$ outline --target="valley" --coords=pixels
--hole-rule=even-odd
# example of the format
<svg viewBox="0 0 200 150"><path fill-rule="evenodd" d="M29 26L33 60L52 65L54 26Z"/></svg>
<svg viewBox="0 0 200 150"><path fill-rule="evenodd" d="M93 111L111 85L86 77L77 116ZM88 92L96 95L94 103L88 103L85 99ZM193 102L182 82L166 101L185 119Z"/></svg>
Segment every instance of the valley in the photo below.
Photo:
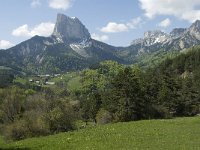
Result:
<svg viewBox="0 0 200 150"><path fill-rule="evenodd" d="M42 20L42 17L51 18L56 17L56 21L43 22L33 27L25 24L13 30L10 34L18 40L26 39L16 45L0 38L0 150L10 150L65 149L76 150L89 149L100 150L147 149L151 150L164 149L180 149L187 150L200 149L199 127L200 123L200 23L198 7L193 3L189 10L196 6L189 14L183 15L177 14L171 15L173 9L163 14L165 9L155 12L162 6L148 9L156 3L151 4L145 0L139 0L139 9L147 11L139 17L124 22L125 14L119 14L115 19L121 17L121 23L108 21L109 13L103 16L91 13L88 8L83 10L77 7L77 12L65 12L73 6L71 0L49 0L46 9L59 9L63 11L56 11L32 18L25 15L20 19L32 22ZM32 0L30 11L39 12L44 6L45 1L37 0ZM128 46L114 46L106 43L117 41L119 45L132 36L133 40ZM9 25L2 23L5 27L19 24L17 20L13 18L14 22ZM158 23L157 20L164 15L171 16ZM186 1L182 4L176 3L177 9L183 5L186 9ZM71 14L80 14L80 20L76 17L70 17ZM165 5L166 9L173 2L169 0ZM146 30L140 38L134 39L139 36L144 29ZM97 7L108 7L102 3ZM1 31L6 38L10 36ZM104 27L104 20L108 22ZM92 4L87 4L93 9ZM177 13L182 12L180 8ZM191 13L195 14L191 18ZM154 10L153 13L147 12ZM159 4L163 2L155 2Z"/></svg>

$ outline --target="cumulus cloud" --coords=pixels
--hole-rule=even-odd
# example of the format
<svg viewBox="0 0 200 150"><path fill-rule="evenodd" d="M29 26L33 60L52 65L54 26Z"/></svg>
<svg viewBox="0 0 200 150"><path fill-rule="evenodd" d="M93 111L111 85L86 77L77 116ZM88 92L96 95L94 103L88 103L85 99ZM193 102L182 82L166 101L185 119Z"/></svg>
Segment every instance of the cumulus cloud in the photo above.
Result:
<svg viewBox="0 0 200 150"><path fill-rule="evenodd" d="M73 0L50 0L49 3L49 7L53 8L54 9L60 9L65 10L69 9L72 5Z"/></svg>
<svg viewBox="0 0 200 150"><path fill-rule="evenodd" d="M127 31L130 29L135 29L142 21L143 20L139 17L133 19L129 22L125 23L120 23L110 22L104 27L100 29L101 32L110 33L115 33Z"/></svg>
<svg viewBox="0 0 200 150"><path fill-rule="evenodd" d="M141 17L138 17L131 20L131 21L127 23L127 26L132 29L138 28L137 27L142 21Z"/></svg>
<svg viewBox="0 0 200 150"><path fill-rule="evenodd" d="M40 0L32 0L31 5L32 7L36 7L41 5L41 4Z"/></svg>
<svg viewBox="0 0 200 150"><path fill-rule="evenodd" d="M22 37L31 37L36 35L43 36L48 36L52 34L55 24L50 22L45 22L47 23L40 23L40 24L35 26L34 28L30 28L27 24L21 26L13 30L12 33L13 36Z"/></svg>
<svg viewBox="0 0 200 150"><path fill-rule="evenodd" d="M48 23L42 23L34 27L32 31L31 29L31 32L30 32L32 36L36 35L45 36L50 36L48 35L52 34L55 24L50 22L46 22Z"/></svg>
<svg viewBox="0 0 200 150"><path fill-rule="evenodd" d="M17 37L23 36L21 37L25 36L23 37L30 36L29 32L30 34L30 32L28 28L28 25L26 24L24 25L23 25L19 27L18 28L13 30L12 35L15 36L19 36Z"/></svg>
<svg viewBox="0 0 200 150"><path fill-rule="evenodd" d="M0 49L6 49L11 47L15 45L10 42L5 40L0 40Z"/></svg>
<svg viewBox="0 0 200 150"><path fill-rule="evenodd" d="M161 21L158 25L159 26L165 28L166 28L171 25L171 20L168 18L164 19L166 20Z"/></svg>
<svg viewBox="0 0 200 150"><path fill-rule="evenodd" d="M157 15L171 15L181 19L186 20L190 22L194 22L195 20L200 19L200 10L198 9L200 5L200 1L198 0L139 0L141 7L145 12L145 14L148 18L152 18L156 16Z"/></svg>
<svg viewBox="0 0 200 150"><path fill-rule="evenodd" d="M94 33L91 35L93 39L104 42L104 41L108 41L109 39L110 38L106 35L99 35L95 33Z"/></svg>
<svg viewBox="0 0 200 150"><path fill-rule="evenodd" d="M126 24L119 24L114 22L110 22L107 24L108 25L104 27L100 30L103 32L108 33L112 33L123 32L128 30L128 26L127 28Z"/></svg>

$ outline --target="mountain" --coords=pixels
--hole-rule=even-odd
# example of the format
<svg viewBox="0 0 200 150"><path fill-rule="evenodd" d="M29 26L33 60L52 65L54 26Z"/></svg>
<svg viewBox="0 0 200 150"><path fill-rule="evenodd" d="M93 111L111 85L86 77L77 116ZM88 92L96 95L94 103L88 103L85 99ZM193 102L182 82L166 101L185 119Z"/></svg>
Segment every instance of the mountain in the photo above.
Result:
<svg viewBox="0 0 200 150"><path fill-rule="evenodd" d="M62 14L58 14L57 16L57 20L52 36L54 36L59 40L66 43L75 42L80 42L89 40L91 37L89 32L86 28L80 21L78 18L74 17L69 17Z"/></svg>
<svg viewBox="0 0 200 150"><path fill-rule="evenodd" d="M172 38L176 38L175 39L184 35L184 32L188 29L184 28L177 28L173 29L170 33L170 35Z"/></svg>
<svg viewBox="0 0 200 150"><path fill-rule="evenodd" d="M200 44L200 21L198 20L192 24L188 29L181 28L177 28L172 30L169 34L158 30L154 31L148 31L144 33L144 37L133 41L130 46L126 47L115 47L102 42L97 41L91 38L91 36L88 30L77 17L69 17L62 14L58 14L57 19L53 33L48 37L35 36L30 39L23 42L13 47L3 51L0 51L0 66L3 66L13 68L16 70L32 74L51 73L59 73L69 71L74 71L83 69L105 60L112 60L116 61L120 63L129 64L136 63L148 66L153 60L156 55L157 59L156 62L160 62L160 60L163 60L168 53L174 51L178 52L186 48L196 45Z"/></svg>
<svg viewBox="0 0 200 150"><path fill-rule="evenodd" d="M30 73L30 74L34 73L38 74L43 73L62 72L82 69L104 60L114 60L119 62L123 62L116 54L117 48L101 42L95 40L91 38L90 34L86 27L82 24L78 18L73 18L66 16L62 14L58 14L56 24L53 32L51 36L47 37L36 36L13 47L4 51L0 51L0 66L8 66L12 68L16 68L19 70Z"/></svg>
<svg viewBox="0 0 200 150"><path fill-rule="evenodd" d="M200 20L198 20L192 24L189 28L176 28L172 30L169 34L158 30L152 31L148 31L144 33L144 37L142 38L137 39L133 41L132 42L130 46L125 48L121 50L118 54L121 58L128 60L131 63L136 62L140 62L144 57L144 55L147 56L151 55L153 58L154 54L158 56L158 53L169 53L173 52L177 53L187 48L200 44Z"/></svg>
<svg viewBox="0 0 200 150"><path fill-rule="evenodd" d="M184 28L176 28L174 29L168 34L158 30L154 31L149 31L144 33L144 37L143 39L135 40L132 42L131 46L135 46L139 45L142 47L138 50L140 53L141 49L142 49L146 51L147 52L152 52L152 49L155 47L162 49L169 50L173 49L177 50L181 50L195 45L200 44L200 20L195 21L190 27L186 29Z"/></svg>

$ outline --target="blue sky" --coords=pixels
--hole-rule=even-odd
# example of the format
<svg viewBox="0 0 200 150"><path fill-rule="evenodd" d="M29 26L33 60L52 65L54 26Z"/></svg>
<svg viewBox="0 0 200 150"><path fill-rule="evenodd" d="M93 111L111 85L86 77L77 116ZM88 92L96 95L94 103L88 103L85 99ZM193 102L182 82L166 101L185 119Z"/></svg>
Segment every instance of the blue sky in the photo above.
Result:
<svg viewBox="0 0 200 150"><path fill-rule="evenodd" d="M0 3L0 19L1 17L0 26L0 49L10 47L30 38L35 35L48 36L50 35L53 29L57 13L61 13L73 17L73 16L78 17L89 30L93 38L100 40L112 45L119 46L128 46L132 40L142 37L144 32L150 30L162 30L169 33L173 28L180 27L188 27L191 23L200 18L200 0L2 0Z"/></svg>

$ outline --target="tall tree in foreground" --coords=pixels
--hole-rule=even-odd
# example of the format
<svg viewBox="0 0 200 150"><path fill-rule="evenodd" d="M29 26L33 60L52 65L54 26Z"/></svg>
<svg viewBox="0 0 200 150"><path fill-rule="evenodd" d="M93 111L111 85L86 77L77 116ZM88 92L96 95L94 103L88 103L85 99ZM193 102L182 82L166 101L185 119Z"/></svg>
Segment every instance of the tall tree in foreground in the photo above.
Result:
<svg viewBox="0 0 200 150"><path fill-rule="evenodd" d="M114 117L116 121L123 121L138 120L144 118L144 104L143 89L140 69L136 67L132 68L128 67L123 70L119 72L119 73L113 80L111 84L111 90L106 91L111 94L104 94L103 99L103 107L114 114Z"/></svg>

